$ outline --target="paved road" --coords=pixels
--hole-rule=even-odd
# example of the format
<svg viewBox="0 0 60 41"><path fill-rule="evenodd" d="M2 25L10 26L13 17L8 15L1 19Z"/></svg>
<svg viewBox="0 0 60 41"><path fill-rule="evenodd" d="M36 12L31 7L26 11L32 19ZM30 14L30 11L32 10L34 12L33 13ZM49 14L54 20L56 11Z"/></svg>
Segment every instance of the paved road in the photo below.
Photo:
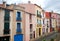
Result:
<svg viewBox="0 0 60 41"><path fill-rule="evenodd" d="M52 34L39 38L33 41L43 41L45 38L46 41L50 41L51 39L55 39L58 33L56 32L52 33Z"/></svg>

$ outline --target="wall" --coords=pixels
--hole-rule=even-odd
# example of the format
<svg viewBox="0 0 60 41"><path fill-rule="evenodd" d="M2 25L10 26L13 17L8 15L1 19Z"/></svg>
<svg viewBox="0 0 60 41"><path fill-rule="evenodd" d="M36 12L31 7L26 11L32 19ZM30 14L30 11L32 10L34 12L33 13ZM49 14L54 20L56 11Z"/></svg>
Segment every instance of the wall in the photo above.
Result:
<svg viewBox="0 0 60 41"><path fill-rule="evenodd" d="M31 13L31 14L35 14L35 8L34 4L18 4L26 9L25 10L25 11Z"/></svg>
<svg viewBox="0 0 60 41"><path fill-rule="evenodd" d="M25 41L29 41L30 39L30 31L29 26L30 28L29 21L29 14L25 14Z"/></svg>
<svg viewBox="0 0 60 41"><path fill-rule="evenodd" d="M0 9L0 36L3 36L4 24L4 10Z"/></svg>
<svg viewBox="0 0 60 41"><path fill-rule="evenodd" d="M35 28L36 26L36 18L34 14L33 16L34 13L35 14L35 5L33 4L19 4L19 6L21 6L25 8L24 12L25 11L29 13L25 13L25 18L24 16L25 21L24 19L25 23L24 22L25 26L25 41L29 41L30 39L30 25L31 24L33 24L33 31L32 32L36 30ZM32 14L32 18L31 22L32 21L30 24L30 21L29 17L31 13ZM28 36L28 40L27 38ZM35 36L36 36L36 35L35 34ZM32 35L32 37L33 37L33 36Z"/></svg>

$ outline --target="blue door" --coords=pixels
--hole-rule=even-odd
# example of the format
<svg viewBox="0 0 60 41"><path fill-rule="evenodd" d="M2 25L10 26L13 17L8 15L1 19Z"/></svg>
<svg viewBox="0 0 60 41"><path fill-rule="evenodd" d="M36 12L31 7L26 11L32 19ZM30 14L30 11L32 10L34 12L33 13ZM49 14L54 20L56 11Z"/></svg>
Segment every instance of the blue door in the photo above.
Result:
<svg viewBox="0 0 60 41"><path fill-rule="evenodd" d="M18 34L14 36L14 41L23 41L23 34Z"/></svg>

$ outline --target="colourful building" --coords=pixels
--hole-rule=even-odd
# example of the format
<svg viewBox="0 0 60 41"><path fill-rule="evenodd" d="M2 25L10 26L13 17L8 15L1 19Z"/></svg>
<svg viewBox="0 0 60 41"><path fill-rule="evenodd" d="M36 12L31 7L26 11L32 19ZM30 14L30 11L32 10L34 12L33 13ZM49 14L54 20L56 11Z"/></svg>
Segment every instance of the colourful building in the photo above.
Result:
<svg viewBox="0 0 60 41"><path fill-rule="evenodd" d="M42 9L37 5L35 3L35 7L36 17L37 19L35 20L37 20L36 24L37 22L36 27L36 37L38 37L42 35L42 18L41 20L42 16L41 14L43 13L41 13Z"/></svg>
<svg viewBox="0 0 60 41"><path fill-rule="evenodd" d="M22 34L24 36L25 35L24 30L25 32L25 23L26 25L25 21L26 20L25 17L24 13L25 15L24 7L23 7L13 4L9 5L5 3L7 2L3 2L3 4L0 4L0 18L1 18L0 22L1 20L0 25L1 25L0 28L1 26L0 33L0 40L3 41L14 41L14 36L18 34ZM29 30L28 27L27 29ZM27 14L28 14L28 13L27 12ZM28 17L27 18L28 20ZM24 41L24 38L23 39Z"/></svg>
<svg viewBox="0 0 60 41"><path fill-rule="evenodd" d="M49 12L45 12L45 26L46 30L45 28L47 34L48 33L50 32L50 17L51 13Z"/></svg>
<svg viewBox="0 0 60 41"><path fill-rule="evenodd" d="M53 12L52 12L51 16L51 20L53 31L57 30L56 29L57 23L57 19L56 21L57 17L57 14Z"/></svg>
<svg viewBox="0 0 60 41"><path fill-rule="evenodd" d="M57 29L56 27L57 31L60 27L60 14L57 14Z"/></svg>
<svg viewBox="0 0 60 41"><path fill-rule="evenodd" d="M21 40L25 41L29 41L36 38L41 36L52 31L56 31L60 26L60 14L59 14L52 12L45 12L41 7L36 4L31 4L30 1L26 4L24 2L23 4L21 3L17 5L15 4L13 4L9 5L5 3L7 2L3 2L3 4L0 4L0 29L1 27L0 32L0 40L2 41L6 41L4 40L9 41L14 41L15 39L15 35L23 34L21 35L23 35L23 39ZM20 39L20 38L19 37L19 39Z"/></svg>
<svg viewBox="0 0 60 41"><path fill-rule="evenodd" d="M30 14L25 14L25 18L24 16L25 20L24 19L25 22L25 33L24 40L26 41L30 41L32 39L36 38L36 33L35 35L36 31L36 27L35 29L36 25L36 21L35 10L35 5L30 3L29 1L27 4L23 4L25 3L21 4L23 3L17 5L21 6L25 8L24 12L25 11Z"/></svg>
<svg viewBox="0 0 60 41"><path fill-rule="evenodd" d="M44 34L44 25L43 25L43 19L44 19L44 10L42 10L42 8L36 4L31 4L30 1L27 4L24 4L24 3L23 4L19 4L21 6L25 7L25 11L35 15L36 16L32 17L33 19L32 20L33 22L31 24L35 25L32 28L34 28L32 32L35 31L35 34L32 37L35 35L35 38L36 38L42 35L42 30ZM28 35L30 38L31 36ZM28 41L27 39L25 40ZM31 35L31 32L30 32ZM34 39L34 38L31 38ZM27 33L26 34L27 35ZM27 38L27 36L26 37ZM32 15L33 16L33 15ZM34 21L33 20L34 20ZM30 27L29 27L30 28ZM29 40L30 40L30 39Z"/></svg>
<svg viewBox="0 0 60 41"><path fill-rule="evenodd" d="M39 37L45 33L44 21L45 17L44 11L41 7L36 4L35 5L35 9L37 20L36 24L37 22L36 30L36 37Z"/></svg>

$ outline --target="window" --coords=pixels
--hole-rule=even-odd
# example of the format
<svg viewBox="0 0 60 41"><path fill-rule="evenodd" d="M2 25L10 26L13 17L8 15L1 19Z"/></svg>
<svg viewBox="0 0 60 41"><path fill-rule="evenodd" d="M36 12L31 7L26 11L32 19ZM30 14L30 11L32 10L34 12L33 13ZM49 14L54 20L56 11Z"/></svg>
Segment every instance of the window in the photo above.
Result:
<svg viewBox="0 0 60 41"><path fill-rule="evenodd" d="M48 28L46 28L46 32L48 33Z"/></svg>
<svg viewBox="0 0 60 41"><path fill-rule="evenodd" d="M20 21L21 19L21 12L17 12L16 20Z"/></svg>
<svg viewBox="0 0 60 41"><path fill-rule="evenodd" d="M32 22L32 14L29 15L30 22Z"/></svg>
<svg viewBox="0 0 60 41"><path fill-rule="evenodd" d="M9 26L9 22L5 22L4 25L4 34L9 34L10 32Z"/></svg>
<svg viewBox="0 0 60 41"><path fill-rule="evenodd" d="M32 32L32 24L30 24L30 32Z"/></svg>
<svg viewBox="0 0 60 41"><path fill-rule="evenodd" d="M37 22L39 25L39 20L37 18Z"/></svg>
<svg viewBox="0 0 60 41"><path fill-rule="evenodd" d="M37 24L38 28L40 26L42 26L41 22L42 21L37 19Z"/></svg>
<svg viewBox="0 0 60 41"><path fill-rule="evenodd" d="M43 25L44 23L44 18L43 20Z"/></svg>
<svg viewBox="0 0 60 41"><path fill-rule="evenodd" d="M37 10L37 17L41 17L39 18L43 17L41 16L41 12Z"/></svg>
<svg viewBox="0 0 60 41"><path fill-rule="evenodd" d="M33 36L35 39L35 31L33 31Z"/></svg>
<svg viewBox="0 0 60 41"><path fill-rule="evenodd" d="M38 14L38 9L37 11L37 16Z"/></svg>
<svg viewBox="0 0 60 41"><path fill-rule="evenodd" d="M10 12L9 10L5 10L5 16L9 16Z"/></svg>
<svg viewBox="0 0 60 41"><path fill-rule="evenodd" d="M39 22L40 28L42 26L41 21L40 19Z"/></svg>
<svg viewBox="0 0 60 41"><path fill-rule="evenodd" d="M39 17L39 11L37 9L37 17Z"/></svg>
<svg viewBox="0 0 60 41"><path fill-rule="evenodd" d="M39 37L41 34L41 28L39 28Z"/></svg>
<svg viewBox="0 0 60 41"><path fill-rule="evenodd" d="M32 34L30 34L30 39L32 39Z"/></svg>
<svg viewBox="0 0 60 41"><path fill-rule="evenodd" d="M41 25L41 21L40 19L40 23Z"/></svg>
<svg viewBox="0 0 60 41"><path fill-rule="evenodd" d="M10 17L10 11L9 10L5 10L5 14L4 19L5 21L9 21Z"/></svg>
<svg viewBox="0 0 60 41"><path fill-rule="evenodd" d="M4 21L4 34L9 34L10 32L10 28L9 30L10 24L10 20L9 22L10 18L10 11L9 10L5 10ZM7 23L7 21L8 21L8 22Z"/></svg>
<svg viewBox="0 0 60 41"><path fill-rule="evenodd" d="M37 22L38 24L38 20L37 18Z"/></svg>
<svg viewBox="0 0 60 41"><path fill-rule="evenodd" d="M9 29L9 22L5 22L4 25L4 29Z"/></svg>
<svg viewBox="0 0 60 41"><path fill-rule="evenodd" d="M17 12L17 17L21 17L21 12Z"/></svg>
<svg viewBox="0 0 60 41"><path fill-rule="evenodd" d="M43 12L43 16L44 18L44 14Z"/></svg>
<svg viewBox="0 0 60 41"><path fill-rule="evenodd" d="M17 32L20 32L21 34L21 23L17 23Z"/></svg>
<svg viewBox="0 0 60 41"><path fill-rule="evenodd" d="M30 19L32 19L32 15L30 13Z"/></svg>
<svg viewBox="0 0 60 41"><path fill-rule="evenodd" d="M48 22L47 20L47 27L49 27Z"/></svg>
<svg viewBox="0 0 60 41"><path fill-rule="evenodd" d="M45 28L42 28L42 33L45 34Z"/></svg>
<svg viewBox="0 0 60 41"><path fill-rule="evenodd" d="M41 18L42 16L41 17L41 12L39 12L38 17Z"/></svg>
<svg viewBox="0 0 60 41"><path fill-rule="evenodd" d="M37 23L40 24L41 24L41 20L38 20L37 18Z"/></svg>

